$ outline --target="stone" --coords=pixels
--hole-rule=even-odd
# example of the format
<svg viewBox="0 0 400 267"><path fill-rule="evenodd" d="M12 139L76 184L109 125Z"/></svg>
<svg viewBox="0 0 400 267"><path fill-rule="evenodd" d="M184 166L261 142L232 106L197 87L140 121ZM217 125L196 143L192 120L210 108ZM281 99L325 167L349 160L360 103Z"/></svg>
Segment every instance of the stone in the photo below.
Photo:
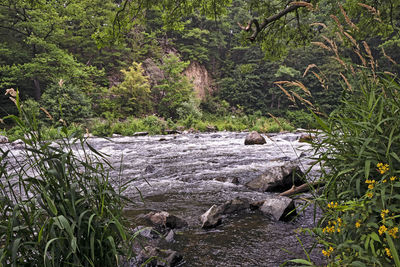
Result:
<svg viewBox="0 0 400 267"><path fill-rule="evenodd" d="M165 236L165 240L169 243L173 242L174 240L175 234L173 230L170 230L168 234Z"/></svg>
<svg viewBox="0 0 400 267"><path fill-rule="evenodd" d="M0 134L0 144L8 143L9 141L9 139L5 136L1 136Z"/></svg>
<svg viewBox="0 0 400 267"><path fill-rule="evenodd" d="M149 214L145 215L145 217L149 222L158 227L165 228L173 229L186 227L188 225L186 221L174 215L172 215L165 211L160 211L162 212L150 212Z"/></svg>
<svg viewBox="0 0 400 267"><path fill-rule="evenodd" d="M307 142L307 143L311 142L314 138L314 136L310 134L302 134L299 138L299 142Z"/></svg>
<svg viewBox="0 0 400 267"><path fill-rule="evenodd" d="M253 131L247 135L245 139L245 145L252 145L261 144L261 145L266 143L266 142L265 138L258 133L259 132Z"/></svg>
<svg viewBox="0 0 400 267"><path fill-rule="evenodd" d="M146 173L152 173L156 170L155 169L154 165L148 165L147 167L146 165L145 172Z"/></svg>
<svg viewBox="0 0 400 267"><path fill-rule="evenodd" d="M264 192L266 191L271 192L283 192L291 188L293 184L297 186L303 184L301 177L303 176L303 174L298 166L292 163L288 163L281 166L274 166L267 169L265 173L253 180L247 183L246 186L254 190L258 190Z"/></svg>
<svg viewBox="0 0 400 267"><path fill-rule="evenodd" d="M132 135L136 137L137 136L146 136L150 133L146 132L136 132Z"/></svg>
<svg viewBox="0 0 400 267"><path fill-rule="evenodd" d="M11 144L14 149L23 149L25 145L24 141L20 139L18 139L13 142Z"/></svg>
<svg viewBox="0 0 400 267"><path fill-rule="evenodd" d="M259 208L261 212L271 217L276 220L280 220L287 221L291 219L292 217L296 215L295 206L294 201L290 198L282 196L277 196L265 200L263 204Z"/></svg>
<svg viewBox="0 0 400 267"><path fill-rule="evenodd" d="M157 247L147 246L139 253L137 259L139 266L150 266L171 267L176 266L181 262L183 258L178 252L168 249L169 250L164 250ZM146 265L141 265L146 262L149 261ZM151 261L149 260L152 259Z"/></svg>
<svg viewBox="0 0 400 267"><path fill-rule="evenodd" d="M200 217L200 218L202 225L201 227L204 228L210 228L215 227L221 223L222 219L220 212L217 205L213 205L212 207L203 214Z"/></svg>
<svg viewBox="0 0 400 267"><path fill-rule="evenodd" d="M231 200L230 200L219 206L218 207L220 213L224 215L229 214L235 213L247 210L250 208L250 204L248 200L247 199L235 198Z"/></svg>
<svg viewBox="0 0 400 267"><path fill-rule="evenodd" d="M227 201L223 204L218 206L214 204L205 214L201 215L200 219L202 224L202 228L212 228L218 226L222 221L223 216L235 213L238 213L246 211L250 209L250 202L246 199L237 198Z"/></svg>

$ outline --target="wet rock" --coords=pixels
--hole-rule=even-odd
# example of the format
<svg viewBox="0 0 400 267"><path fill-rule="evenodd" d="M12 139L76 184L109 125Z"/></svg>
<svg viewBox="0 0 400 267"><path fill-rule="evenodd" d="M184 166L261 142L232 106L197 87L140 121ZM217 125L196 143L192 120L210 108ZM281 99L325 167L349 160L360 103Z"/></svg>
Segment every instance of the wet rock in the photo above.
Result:
<svg viewBox="0 0 400 267"><path fill-rule="evenodd" d="M216 132L217 131L216 127L211 125L207 125L206 128L206 132Z"/></svg>
<svg viewBox="0 0 400 267"><path fill-rule="evenodd" d="M165 211L160 211L162 212L150 212L149 214L145 215L145 217L149 222L158 227L165 228L175 229L176 228L182 228L187 226L188 225L186 221L174 215L172 215Z"/></svg>
<svg viewBox="0 0 400 267"><path fill-rule="evenodd" d="M162 141L167 141L167 139L163 137L159 139L160 143Z"/></svg>
<svg viewBox="0 0 400 267"><path fill-rule="evenodd" d="M8 143L9 141L7 137L5 136L1 136L0 134L0 144Z"/></svg>
<svg viewBox="0 0 400 267"><path fill-rule="evenodd" d="M11 143L11 146L15 149L20 149L24 148L25 142L20 139L19 139L15 140L15 141Z"/></svg>
<svg viewBox="0 0 400 267"><path fill-rule="evenodd" d="M223 136L219 134L214 134L210 136L212 137L210 138L220 138Z"/></svg>
<svg viewBox="0 0 400 267"><path fill-rule="evenodd" d="M293 163L289 163L282 166L275 166L270 168L263 174L257 178L247 183L246 186L254 190L273 192L282 192L287 190L291 188L293 184L297 186L303 184L301 178L303 175L299 167Z"/></svg>
<svg viewBox="0 0 400 267"><path fill-rule="evenodd" d="M215 227L221 223L222 219L221 214L219 210L217 205L213 205L210 209L200 216L200 218L202 225L201 227L204 228L210 228Z"/></svg>
<svg viewBox="0 0 400 267"><path fill-rule="evenodd" d="M239 213L246 211L250 209L250 202L246 199L236 198L231 200L230 200L221 205L217 206L218 205L213 205L207 212L201 215L200 219L202 224L202 228L210 228L218 226L222 221L223 216L228 214Z"/></svg>
<svg viewBox="0 0 400 267"><path fill-rule="evenodd" d="M173 242L174 240L175 234L173 230L170 230L168 234L165 236L165 240L169 243Z"/></svg>
<svg viewBox="0 0 400 267"><path fill-rule="evenodd" d="M314 136L310 134L302 134L299 138L299 142L311 142L314 138Z"/></svg>
<svg viewBox="0 0 400 267"><path fill-rule="evenodd" d="M146 173L153 173L155 171L155 167L152 165L148 165L147 167L146 165L145 172Z"/></svg>
<svg viewBox="0 0 400 267"><path fill-rule="evenodd" d="M229 214L235 213L247 210L250 208L250 204L248 200L246 199L236 198L231 200L230 200L219 206L218 207L220 213L224 215Z"/></svg>
<svg viewBox="0 0 400 267"><path fill-rule="evenodd" d="M150 133L146 132L136 132L132 135L135 136L146 136Z"/></svg>
<svg viewBox="0 0 400 267"><path fill-rule="evenodd" d="M134 229L135 234L137 232L141 236L147 239L156 239L160 237L160 235L151 227L139 226Z"/></svg>
<svg viewBox="0 0 400 267"><path fill-rule="evenodd" d="M245 139L245 145L265 144L266 142L265 138L261 136L258 132L254 131L253 131L247 135Z"/></svg>
<svg viewBox="0 0 400 267"><path fill-rule="evenodd" d="M161 266L176 266L182 261L183 257L177 252L169 249L167 250L163 250L159 248L150 246L147 246L140 252L137 258L138 264L140 266L152 267ZM141 265L148 261L150 261L145 265Z"/></svg>
<svg viewBox="0 0 400 267"><path fill-rule="evenodd" d="M165 130L164 132L167 134L181 134L181 132L177 130Z"/></svg>
<svg viewBox="0 0 400 267"><path fill-rule="evenodd" d="M294 201L290 198L282 196L278 196L272 198L266 199L260 208L259 207L260 211L267 215L271 216L276 220L280 220L287 221L291 219L296 214Z"/></svg>

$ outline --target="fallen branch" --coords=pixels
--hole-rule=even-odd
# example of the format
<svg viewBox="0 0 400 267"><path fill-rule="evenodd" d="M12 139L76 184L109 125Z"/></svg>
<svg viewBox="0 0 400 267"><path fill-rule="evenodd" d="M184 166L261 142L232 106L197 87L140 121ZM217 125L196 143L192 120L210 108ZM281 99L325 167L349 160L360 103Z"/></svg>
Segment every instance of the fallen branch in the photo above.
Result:
<svg viewBox="0 0 400 267"><path fill-rule="evenodd" d="M297 186L293 185L292 188L286 191L281 193L280 196L291 196L295 194L300 193L307 192L314 189L317 186L322 186L326 183L322 182L315 182L311 183L306 183L299 186Z"/></svg>

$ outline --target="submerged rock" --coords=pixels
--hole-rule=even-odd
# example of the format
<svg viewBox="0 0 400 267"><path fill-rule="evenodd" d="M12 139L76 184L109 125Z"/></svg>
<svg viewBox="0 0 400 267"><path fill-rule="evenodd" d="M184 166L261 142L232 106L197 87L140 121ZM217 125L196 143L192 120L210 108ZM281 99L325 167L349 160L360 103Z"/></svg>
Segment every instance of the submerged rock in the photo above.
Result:
<svg viewBox="0 0 400 267"><path fill-rule="evenodd" d="M247 135L245 139L245 145L265 144L266 142L265 138L258 133L259 132L253 131Z"/></svg>
<svg viewBox="0 0 400 267"><path fill-rule="evenodd" d="M289 189L294 185L300 185L303 183L301 178L303 174L298 166L292 163L280 166L275 166L270 168L263 174L257 178L247 183L246 186L254 190L266 191L271 192L281 192L285 191Z"/></svg>
<svg viewBox="0 0 400 267"><path fill-rule="evenodd" d="M176 266L182 261L183 257L177 252L173 250L167 249L169 250L164 250L157 247L147 246L140 252L137 258L138 267L139 266L146 266L150 267L154 266L172 266ZM147 264L143 265L145 262L149 262Z"/></svg>
<svg viewBox="0 0 400 267"><path fill-rule="evenodd" d="M311 142L314 138L314 136L310 134L302 134L299 138L299 142Z"/></svg>
<svg viewBox="0 0 400 267"><path fill-rule="evenodd" d="M175 229L176 228L182 228L187 226L188 225L186 221L174 215L172 215L165 211L160 211L162 212L151 212L144 216L149 222L158 227L165 228Z"/></svg>
<svg viewBox="0 0 400 267"><path fill-rule="evenodd" d="M259 207L260 211L267 215L271 216L276 220L281 220L286 221L291 219L296 214L294 201L290 198L282 196L279 196L271 198L265 200L264 203Z"/></svg>

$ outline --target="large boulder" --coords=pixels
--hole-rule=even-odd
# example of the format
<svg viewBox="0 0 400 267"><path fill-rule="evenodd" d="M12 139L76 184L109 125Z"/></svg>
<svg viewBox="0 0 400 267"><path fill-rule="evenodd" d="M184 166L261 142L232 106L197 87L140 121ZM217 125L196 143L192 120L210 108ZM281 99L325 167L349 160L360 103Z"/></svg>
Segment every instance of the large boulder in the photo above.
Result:
<svg viewBox="0 0 400 267"><path fill-rule="evenodd" d="M271 192L282 192L290 189L293 185L297 186L303 184L302 179L303 174L298 166L292 163L290 163L280 166L274 166L268 169L265 173L253 180L247 183L246 186L254 190L258 190L264 192L266 191Z"/></svg>
<svg viewBox="0 0 400 267"><path fill-rule="evenodd" d="M167 228L171 229L180 228L186 227L188 225L186 221L174 215L172 215L165 211L160 211L162 212L151 212L146 215L145 216L146 219L155 226L161 228Z"/></svg>
<svg viewBox="0 0 400 267"><path fill-rule="evenodd" d="M265 144L266 142L265 138L258 133L259 132L253 131L247 135L245 139L245 145Z"/></svg>
<svg viewBox="0 0 400 267"><path fill-rule="evenodd" d="M261 212L271 217L276 220L280 220L287 221L291 219L292 217L296 215L295 205L293 200L290 198L282 196L277 196L265 200L263 204L259 208Z"/></svg>
<svg viewBox="0 0 400 267"><path fill-rule="evenodd" d="M7 137L5 136L1 136L0 134L0 144L8 143L9 141Z"/></svg>

